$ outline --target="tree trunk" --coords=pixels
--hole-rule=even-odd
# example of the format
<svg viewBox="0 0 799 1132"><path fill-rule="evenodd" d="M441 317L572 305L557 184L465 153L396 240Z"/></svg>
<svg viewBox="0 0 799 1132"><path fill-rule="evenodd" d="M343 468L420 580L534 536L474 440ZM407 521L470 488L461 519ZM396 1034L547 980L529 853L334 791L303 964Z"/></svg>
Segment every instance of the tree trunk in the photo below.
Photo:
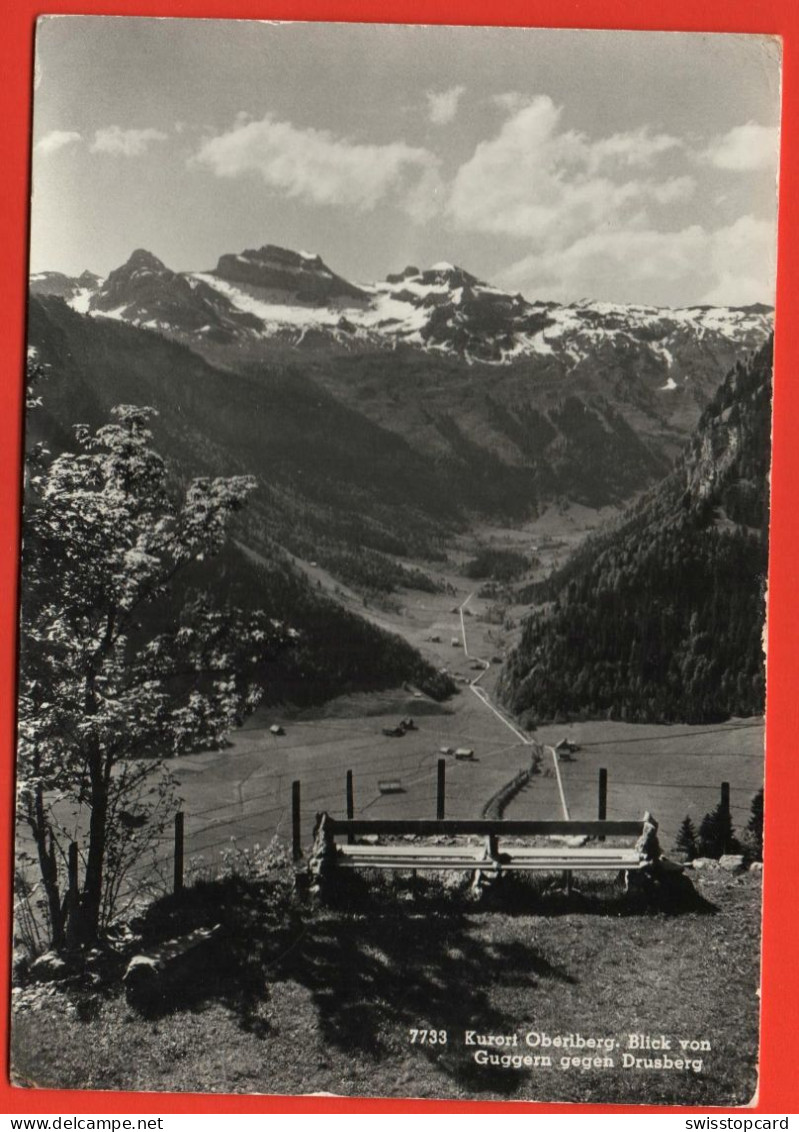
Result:
<svg viewBox="0 0 799 1132"><path fill-rule="evenodd" d="M79 898L70 910L70 922L68 934L78 946L90 946L96 942L99 930L108 807L108 781L110 771L99 745L97 738L93 736L86 754L86 767L89 778L89 794L90 822L83 888ZM111 637L114 615L109 614L104 641L87 674L84 692L84 712L87 717L95 716L97 710L95 682L98 669Z"/></svg>
<svg viewBox="0 0 799 1132"><path fill-rule="evenodd" d="M96 751L88 758L90 785L90 807L91 811L83 888L79 899L71 910L73 919L68 933L78 946L89 946L96 942L99 931L100 912L102 903L103 868L105 855L107 826L108 790L100 752Z"/></svg>
<svg viewBox="0 0 799 1132"><path fill-rule="evenodd" d="M29 824L33 833L37 849L41 875L47 900L51 930L51 945L57 951L65 946L65 918L61 903L55 847L53 836L45 817L42 787L37 785L35 795L34 812L29 818Z"/></svg>

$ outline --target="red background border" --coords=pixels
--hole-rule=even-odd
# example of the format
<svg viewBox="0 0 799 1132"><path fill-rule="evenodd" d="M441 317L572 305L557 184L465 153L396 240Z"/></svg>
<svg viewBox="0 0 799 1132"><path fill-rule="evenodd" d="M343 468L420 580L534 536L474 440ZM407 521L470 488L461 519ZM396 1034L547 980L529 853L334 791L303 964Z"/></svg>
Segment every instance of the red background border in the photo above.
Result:
<svg viewBox="0 0 799 1132"><path fill-rule="evenodd" d="M7 1080L7 1040L13 762L13 750L21 405L28 242L29 164L34 24L38 14L48 13L470 24L772 33L784 37L783 110L773 448L771 561L769 595L765 909L763 944L761 1072L758 1113L795 1113L799 1108L796 1055L799 979L796 974L797 876L796 840L799 764L793 750L798 734L799 623L791 599L799 542L794 506L799 498L799 444L791 435L799 415L799 390L792 379L799 357L794 323L799 292L799 190L799 4L794 0L567 0L425 0L209 0L53 0L41 5L32 0L10 0L3 18L0 57L4 166L0 184L0 243L7 265L0 272L0 699L0 866L7 883L0 885L0 1016L3 1020L0 1110L5 1113L112 1112L214 1113L375 1112L556 1112L725 1111L611 1106L501 1104L492 1103L109 1093L13 1089Z"/></svg>

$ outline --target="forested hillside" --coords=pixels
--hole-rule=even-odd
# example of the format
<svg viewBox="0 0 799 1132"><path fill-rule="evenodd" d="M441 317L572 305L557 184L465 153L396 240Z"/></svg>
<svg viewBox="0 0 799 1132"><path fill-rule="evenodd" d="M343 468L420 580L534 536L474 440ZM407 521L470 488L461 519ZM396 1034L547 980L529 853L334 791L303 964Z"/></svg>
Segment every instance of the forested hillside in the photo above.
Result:
<svg viewBox="0 0 799 1132"><path fill-rule="evenodd" d="M430 509L437 500L413 456L405 465L407 480L393 476L393 459L402 442L359 420L305 380L277 372L260 384L217 371L182 346L113 321L96 323L83 319L55 299L33 300L29 335L47 377L36 385L42 405L28 418L27 449L41 442L54 454L74 446L74 424L84 423L94 428L107 421L111 407L120 403L156 406L159 416L153 420L154 446L165 459L176 486L196 476L256 473L260 484L234 525L234 533L250 554L232 540L220 556L187 570L185 583L198 593L213 593L218 604L258 610L298 631L293 647L280 651L262 671L268 699L307 703L350 691L391 687L409 680L438 699L448 695L455 687L403 639L346 610L314 589L280 545L307 545L311 556L344 556L342 530L365 548L348 569L367 585L384 590L402 586L435 586L423 571L406 568L369 547L391 536L380 520L381 491L400 503L404 491L431 495ZM168 621L182 605L184 595L175 593L150 610L147 617ZM370 479L358 494L364 448L373 454ZM352 507L331 511L332 503L352 497ZM395 541L400 554L404 545L401 532Z"/></svg>
<svg viewBox="0 0 799 1132"><path fill-rule="evenodd" d="M246 512L247 542L261 550L277 542L297 555L329 565L340 578L365 590L389 590L411 582L385 554L440 559L442 537L463 522L461 480L414 450L402 439L337 401L311 378L279 362L240 374L213 367L189 349L153 333L109 319L92 320L74 313L58 299L36 296L29 307L29 338L39 360L50 367L51 377L41 413L31 423L30 438L63 448L71 443L71 425L78 420L96 428L116 403L151 405L159 412L152 426L157 445L177 474L256 474L259 483ZM348 552L358 550L358 562Z"/></svg>
<svg viewBox="0 0 799 1132"><path fill-rule="evenodd" d="M536 721L580 715L638 721L703 722L759 713L764 709L764 661L762 645L768 551L768 478L770 454L771 348L770 341L747 364L737 363L703 413L696 435L670 476L624 515L614 528L595 536L563 569L527 595L539 604L525 624L522 639L504 670L500 691L508 706Z"/></svg>
<svg viewBox="0 0 799 1132"><path fill-rule="evenodd" d="M347 582L368 590L387 570L385 561L373 560L366 579L335 556L335 543L366 546L376 553L429 557L452 530L468 524L474 516L516 522L532 518L550 503L566 500L593 508L620 505L665 476L730 364L762 343L772 322L767 307L673 310L605 304L561 306L507 294L448 264L419 272L415 267L363 291L337 276L315 257L269 246L222 258L215 272L176 273L141 248L103 281L46 273L32 279L31 340L59 369L79 358L81 371L70 393L102 399L114 388L148 387L174 442L191 431L191 441L223 457L241 449L270 486L269 512L283 542L297 554L321 560ZM362 517L355 537L346 528L354 515Z"/></svg>
<svg viewBox="0 0 799 1132"><path fill-rule="evenodd" d="M406 640L349 611L310 585L303 573L278 552L267 558L244 549L232 539L215 559L192 565L185 573L180 592L173 593L153 609L152 617L168 622L185 601L195 595L213 593L217 604L247 610L263 610L268 616L290 627L297 633L290 647L275 651L257 672L267 703L284 702L303 705L319 703L335 695L394 687L409 681L436 700L444 699L456 690L452 680L428 663Z"/></svg>

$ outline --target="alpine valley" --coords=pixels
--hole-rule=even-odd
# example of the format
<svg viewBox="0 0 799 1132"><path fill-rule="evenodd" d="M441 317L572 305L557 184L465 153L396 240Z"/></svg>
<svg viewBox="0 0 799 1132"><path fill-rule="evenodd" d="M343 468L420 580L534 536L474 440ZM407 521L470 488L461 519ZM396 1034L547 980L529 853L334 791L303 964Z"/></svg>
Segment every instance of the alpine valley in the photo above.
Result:
<svg viewBox="0 0 799 1132"><path fill-rule="evenodd" d="M704 411L696 431L669 476L624 512L619 521L590 537L562 568L526 593L537 605L504 672L501 691L516 713L532 710L534 717L575 716L702 722L725 720L732 715L756 715L764 710L765 692L763 642L768 549L772 347L770 341L746 364L736 364Z"/></svg>
<svg viewBox="0 0 799 1132"><path fill-rule="evenodd" d="M446 595L471 555L490 545L524 551L515 591L502 581L505 605L523 605L554 563L531 549L543 530L552 544L575 548L601 517L616 513L667 478L729 373L764 345L772 331L772 310L766 306L666 309L585 301L567 305L509 294L448 263L406 268L377 283L352 283L330 269L319 256L270 246L222 256L210 271L175 272L141 249L106 277L41 272L30 279L29 335L30 349L51 373L27 438L55 449L70 446L73 423L101 424L116 403L153 405L157 446L180 475L250 473L259 483L220 569L257 600L268 592L276 613L309 634L303 669L317 672L317 696L411 679L440 695L450 689L432 655L423 661L400 622L407 594ZM329 642L355 632L364 645L356 658ZM403 642L386 634L385 612L396 614ZM298 668L281 690L303 683Z"/></svg>

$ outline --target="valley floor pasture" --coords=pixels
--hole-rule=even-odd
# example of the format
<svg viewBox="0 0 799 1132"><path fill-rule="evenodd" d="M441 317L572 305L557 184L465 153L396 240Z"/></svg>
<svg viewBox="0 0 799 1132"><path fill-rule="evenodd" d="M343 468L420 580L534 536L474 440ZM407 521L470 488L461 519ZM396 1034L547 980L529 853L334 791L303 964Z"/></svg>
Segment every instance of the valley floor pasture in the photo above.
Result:
<svg viewBox="0 0 799 1132"><path fill-rule="evenodd" d="M608 770L608 819L637 820L649 809L659 822L662 847L668 854L686 813L696 825L719 802L721 781L730 782L732 821L739 831L748 821L750 801L763 782L763 719L733 720L714 725L645 725L598 721L543 726L526 733L494 707L493 693L503 657L514 644L526 607L509 604L498 622L490 599L479 595L480 584L463 577L453 560L442 579L447 588L440 592L402 591L395 606L369 604L316 565L298 562L316 585L382 628L400 634L438 668L446 668L460 691L441 705L411 687L343 696L306 710L277 705L260 708L223 750L185 756L171 762L185 819L186 876L213 873L222 853L267 845L273 837L291 841L291 783L301 783L301 844L308 849L317 813L324 810L339 818L346 815L346 774L353 771L355 816L381 818L435 817L438 759L446 759L446 817L479 817L493 795L531 762L532 741L551 746L568 737L581 749L558 762L564 797L572 819L596 818L599 768ZM546 544L555 530L569 546L579 544L591 528L587 517L574 508L567 516L548 514L524 529L483 531L486 545L522 550ZM536 774L506 808L507 817L554 820L565 816L550 749ZM158 845L156 867L141 864L150 891L168 890L172 885L173 853L171 830ZM383 734L410 717L416 726L400 737ZM473 749L475 758L463 762L444 750ZM473 550L473 544L455 550L456 559L466 559ZM18 828L20 848L30 848L25 828ZM472 682L490 698L490 706L477 697ZM381 793L380 784L392 783L395 793Z"/></svg>
<svg viewBox="0 0 799 1132"><path fill-rule="evenodd" d="M565 737L579 745L579 751L558 761L569 816L577 820L597 817L599 768L608 770L608 818L633 821L650 809L660 824L661 844L669 852L685 815L690 815L695 825L719 802L721 782L730 783L732 820L738 830L746 826L752 797L763 784L764 720L733 720L713 725L666 725L595 721L542 726L527 735L476 695L472 683L491 697L503 651L512 644L523 609L510 606L507 622L499 626L490 618L490 602L476 595L472 585L451 571L448 593L405 592L401 609L361 609L380 626L402 634L437 667L445 667L458 683L459 693L441 705L409 687L342 697L305 711L262 709L238 732L226 750L184 757L174 764L186 817L186 850L188 867L207 868L220 851L266 843L274 836L291 839L291 782L301 783L302 843L309 846L317 812L346 815L346 773L353 772L355 815L366 817L435 817L437 760L446 759L446 817L479 817L488 800L519 771L530 766L532 740L551 748ZM550 749L536 774L507 807L507 817L553 820L564 816ZM383 734L410 717L416 726L400 737ZM463 762L441 752L461 748L474 751L474 759ZM356 596L337 586L337 599L356 607ZM325 589L336 584L320 570L309 567ZM380 783L393 783L396 792L381 794ZM166 846L162 861L167 877L171 866ZM279 725L286 734L273 735L271 725Z"/></svg>
<svg viewBox="0 0 799 1132"><path fill-rule="evenodd" d="M240 848L278 835L288 840L291 834L291 782L300 781L303 845L309 845L316 813L325 810L340 818L346 815L346 771L353 771L355 814L366 817L435 817L438 759L446 758L446 814L450 817L477 817L490 797L530 761L530 747L523 743L466 688L445 708L401 692L352 697L329 706L328 711L360 712L285 722L285 736L275 737L266 724L236 732L232 746L224 751L185 757L175 766L186 815L186 860L220 851L235 837ZM554 816L560 815L555 779L537 779L541 805ZM416 727L401 737L389 737L382 733L410 716ZM474 749L474 760L463 761L441 754L441 747ZM391 781L399 785L399 792L382 794L378 783Z"/></svg>
<svg viewBox="0 0 799 1132"><path fill-rule="evenodd" d="M742 831L763 776L763 720L743 719L712 725L642 725L605 721L547 725L526 733L500 710L492 696L502 657L511 646L524 609L512 606L498 625L487 601L453 570L446 593L403 592L401 608L368 607L313 565L315 582L383 627L400 633L457 681L458 694L439 704L411 686L342 696L312 708L266 705L232 735L229 747L172 761L185 820L185 889L154 906L171 909L165 939L198 925L224 925L224 955L160 1012L144 1017L126 1002L119 982L80 992L23 990L15 1003L13 1065L19 1085L174 1091L645 1103L744 1105L755 1095L757 1070L760 876L713 867L694 872L673 894L624 892L613 878L579 875L569 896L546 875L518 880L508 875L476 905L463 875L348 877L330 905L317 906L297 896L278 909L272 880L258 872L257 846L292 841L292 782L301 783L301 846L307 858L317 812L346 816L346 771L352 771L356 817L435 817L438 761L446 760L446 817L479 817L490 798L531 762L534 741L545 748L538 770L504 810L507 818L557 819L596 817L599 769L608 770L608 818L638 821L647 808L656 816L667 855L686 814L697 824L719 801L721 781L730 783L732 823ZM149 898L172 890L173 846L169 828L157 846L157 864L134 877ZM565 737L578 749L558 760L562 797L552 748ZM403 734L388 734L409 718L415 724ZM457 760L456 748L474 751L474 758Z"/></svg>
<svg viewBox="0 0 799 1132"><path fill-rule="evenodd" d="M662 725L596 721L538 728L535 737L545 744L555 744L566 735L581 748L566 760L560 759L560 770L571 818L587 820L597 816L598 774L601 767L608 771L607 818L623 820L635 818L650 810L659 823L662 846L668 854L683 818L688 814L696 826L719 803L721 782L730 782L730 807L733 824L739 832L747 825L752 798L763 785L764 755L764 719L732 719L723 723L692 726L681 724ZM536 794L538 779L533 779L527 792L518 796L505 811L508 817L527 817L527 799ZM539 817L538 808L528 816Z"/></svg>
<svg viewBox="0 0 799 1132"><path fill-rule="evenodd" d="M346 771L353 771L355 814L364 817L435 817L437 760L446 759L446 816L477 818L492 795L530 761L530 747L524 744L465 687L452 704L444 708L402 694L352 697L327 709L363 713L285 722L285 736L275 737L265 724L239 731L228 750L186 757L175 766L186 816L186 849L188 865L210 864L215 854L234 844L240 848L291 835L291 782L301 782L303 845L310 845L316 812L325 810L338 817L346 816ZM735 720L714 726L652 725L594 722L539 729L535 738L551 745L567 734L581 749L558 765L571 818L586 820L597 816L598 768L608 769L608 818L633 821L650 809L660 824L661 843L668 854L683 818L689 813L695 825L719 802L721 781L730 782L732 823L741 831L748 821L751 799L763 782L763 720ZM539 772L507 806L506 817L554 820L563 817L556 781L547 755ZM411 715L417 727L400 738L384 736L382 730ZM474 749L474 760L460 761L440 753L443 747ZM380 794L380 781L398 782L401 792Z"/></svg>

